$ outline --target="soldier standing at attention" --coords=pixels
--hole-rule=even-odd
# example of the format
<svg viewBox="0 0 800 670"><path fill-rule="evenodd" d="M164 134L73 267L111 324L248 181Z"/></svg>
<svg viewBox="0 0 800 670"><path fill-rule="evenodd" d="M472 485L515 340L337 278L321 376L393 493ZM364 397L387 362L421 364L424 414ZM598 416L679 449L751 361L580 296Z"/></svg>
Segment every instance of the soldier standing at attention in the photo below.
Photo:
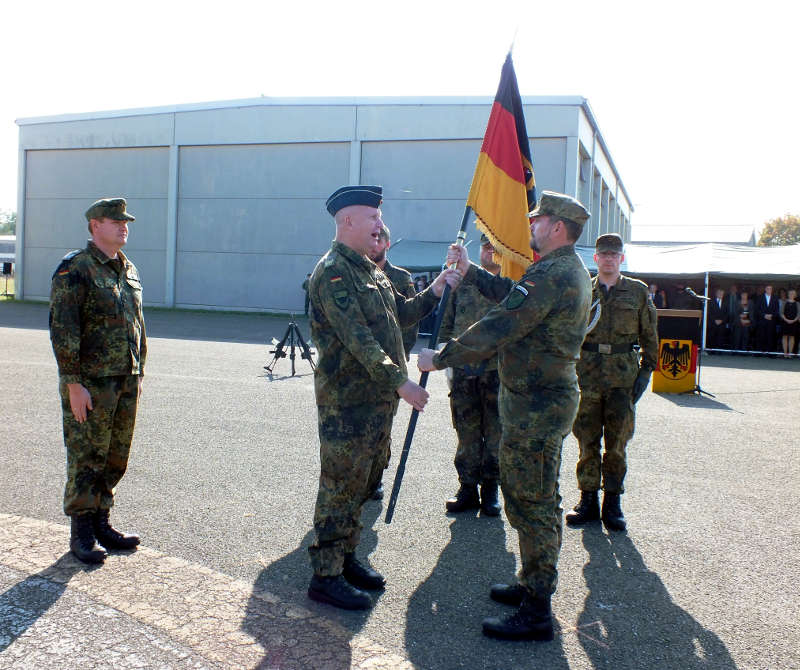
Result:
<svg viewBox="0 0 800 670"><path fill-rule="evenodd" d="M139 543L139 536L121 533L109 525L109 511L114 502L114 490L126 471L146 358L146 337L142 309L142 288L137 269L120 250L127 243L128 223L135 218L126 211L126 201L122 198L96 200L86 212L91 239L85 249L66 254L52 277L49 324L51 340L58 367L63 419L63 431L67 454L67 480L64 497L64 513L71 518L70 549L77 558L88 563L101 563L106 557L106 549L134 549Z"/></svg>
<svg viewBox="0 0 800 670"><path fill-rule="evenodd" d="M620 275L620 264L624 259L622 238L616 234L605 234L597 238L594 258L599 272L592 282L592 299L600 301L601 316L596 326L585 338L577 368L581 393L580 407L572 431L579 443L579 458L576 470L581 497L574 509L566 515L567 525L575 526L602 519L605 526L612 530L625 531L626 523L619 503L626 471L626 445L634 433L635 404L644 392L657 363L658 341L656 327L657 313L644 282ZM601 513L597 496L602 483L604 494ZM601 437L605 448L601 462ZM641 357L634 349L637 344L641 347Z"/></svg>
<svg viewBox="0 0 800 670"><path fill-rule="evenodd" d="M563 439L568 434L576 414L579 394L575 366L587 327L591 293L590 276L573 247L590 215L578 200L564 194L544 191L538 206L530 214L531 247L541 255L540 260L530 265L519 282L496 276L469 263L464 247L451 246L446 262L457 262L466 282L475 284L486 297L503 301L458 337L449 341L439 353L423 348L417 359L421 371L480 362L497 355L500 382L499 407L502 431L499 453L500 476L507 518L518 532L522 565L515 585L498 584L491 588L491 598L520 608L505 620L493 616L483 621L483 634L504 639L553 640L551 597L557 585L557 565L561 540L561 511L558 481Z"/></svg>
<svg viewBox="0 0 800 670"><path fill-rule="evenodd" d="M381 472L386 464L386 445L400 397L421 412L428 400L428 392L408 378L401 328L415 322L434 308L446 282L454 286L461 280L458 271L444 271L430 287L410 300L399 294L368 256L376 249L383 224L381 218L382 187L378 186L347 186L334 191L325 204L336 223L336 235L331 248L319 261L310 279L311 329L319 354L315 375L321 469L314 518L315 537L309 551L314 573L307 592L311 599L345 609L368 609L373 602L365 590L381 589L386 581L380 573L357 560L354 554L360 540L362 507L368 496L371 472Z"/></svg>
<svg viewBox="0 0 800 670"><path fill-rule="evenodd" d="M391 245L390 231L384 222L379 235L378 244L376 248L370 252L369 257L375 263L391 282L396 291L407 298L413 298L416 294L413 281L409 272L403 268L392 265L388 259L386 253ZM418 332L418 322L412 325L402 329L402 337L406 361L410 360L410 353L417 340ZM374 500L381 500L384 494L382 481L383 469L373 473L370 478L369 497ZM387 466L391 455L391 442L389 433L385 446Z"/></svg>
<svg viewBox="0 0 800 670"><path fill-rule="evenodd" d="M498 407L499 380L496 356L476 364L453 367L450 396L452 421L458 437L458 444L454 461L460 485L456 495L446 501L446 511L453 513L477 509L489 516L499 516L501 509L498 497L499 468L498 453L501 431ZM483 317L497 303L483 296L474 284L465 284L452 294L445 309L439 337L443 342L461 333ZM494 249L485 234L481 236L480 265L493 275L499 274L501 267L493 260Z"/></svg>

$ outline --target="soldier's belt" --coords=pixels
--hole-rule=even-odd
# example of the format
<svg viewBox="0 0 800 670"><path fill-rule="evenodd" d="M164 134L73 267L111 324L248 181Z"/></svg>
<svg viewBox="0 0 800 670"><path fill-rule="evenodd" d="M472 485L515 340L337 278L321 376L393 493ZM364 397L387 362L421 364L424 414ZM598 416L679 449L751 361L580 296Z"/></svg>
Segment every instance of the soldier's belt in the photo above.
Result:
<svg viewBox="0 0 800 670"><path fill-rule="evenodd" d="M588 343L584 342L582 346L583 350L605 354L611 354L626 353L634 351L635 343L614 345L603 343Z"/></svg>

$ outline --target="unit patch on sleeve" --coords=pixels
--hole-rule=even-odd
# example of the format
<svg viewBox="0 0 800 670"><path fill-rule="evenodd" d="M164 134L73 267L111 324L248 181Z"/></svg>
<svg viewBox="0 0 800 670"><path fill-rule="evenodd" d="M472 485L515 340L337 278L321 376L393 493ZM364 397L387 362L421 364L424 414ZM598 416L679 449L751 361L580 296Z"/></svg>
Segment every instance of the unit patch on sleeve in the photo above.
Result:
<svg viewBox="0 0 800 670"><path fill-rule="evenodd" d="M509 310L517 309L526 299L528 295L528 290L520 284L516 284L512 290L506 300L506 308Z"/></svg>
<svg viewBox="0 0 800 670"><path fill-rule="evenodd" d="M338 290L333 293L333 298L336 304L340 309L344 310L348 308L350 303L350 297L349 292L345 289L341 289L343 290Z"/></svg>

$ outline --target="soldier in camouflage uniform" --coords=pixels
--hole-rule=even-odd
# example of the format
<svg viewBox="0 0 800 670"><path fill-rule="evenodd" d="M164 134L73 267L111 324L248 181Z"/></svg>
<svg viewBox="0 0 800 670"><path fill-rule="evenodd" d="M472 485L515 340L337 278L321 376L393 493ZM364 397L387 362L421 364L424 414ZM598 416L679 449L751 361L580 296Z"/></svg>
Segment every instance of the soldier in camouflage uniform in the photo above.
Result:
<svg viewBox="0 0 800 670"><path fill-rule="evenodd" d="M626 471L626 445L634 433L635 404L642 395L657 364L658 339L656 329L657 313L645 283L621 275L619 269L624 258L622 238L616 234L605 234L597 238L595 258L599 273L592 281L592 299L600 301L601 316L596 326L586 337L577 369L581 394L579 410L572 431L579 443L579 459L577 465L577 478L581 496L579 503L566 516L567 524L574 526L601 519L608 529L624 531L627 526L619 503ZM601 513L597 495L602 483L604 493ZM606 448L601 459L601 438ZM634 349L635 345L641 346L641 356Z"/></svg>
<svg viewBox="0 0 800 670"><path fill-rule="evenodd" d="M496 356L474 365L453 366L450 384L450 400L452 421L458 437L458 444L454 461L460 485L456 495L446 501L446 511L453 513L477 509L490 516L499 516L501 509L498 497L499 468L498 453L501 431L498 407L499 380ZM441 342L455 337L484 316L497 303L482 295L474 284L465 284L452 293L444 312L439 335ZM481 267L496 276L501 268L493 259L494 249L486 236L482 234L480 259Z"/></svg>
<svg viewBox="0 0 800 670"><path fill-rule="evenodd" d="M561 512L558 480L563 438L568 434L576 414L579 394L575 369L587 325L591 293L589 274L573 248L589 215L578 201L567 195L544 191L538 207L531 213L531 246L542 257L528 268L519 282L493 275L468 263L464 248L453 246L448 255L448 263L456 259L467 283L474 283L486 297L503 301L460 336L449 341L439 353L423 348L417 359L422 371L466 364L476 364L497 354L500 380L499 409L502 431L499 453L500 475L506 513L512 526L518 531L522 564L516 585L497 584L490 590L492 599L520 607L513 616L503 619L492 617L483 621L483 634L506 639L552 640L553 628L550 600L557 583L557 564L561 541Z"/></svg>
<svg viewBox="0 0 800 670"><path fill-rule="evenodd" d="M410 299L417 295L410 273L403 268L392 265L385 254L391 246L390 231L384 222L379 235L378 246L369 255L371 259L383 272L389 279L397 292ZM402 335L406 361L410 360L410 353L417 340L418 332L418 322L412 325L402 329ZM383 474L383 469L371 474L370 480L369 497L374 500L380 500L383 496L383 487L381 479ZM387 435L387 441L385 445L387 465L391 457L390 442Z"/></svg>
<svg viewBox="0 0 800 670"><path fill-rule="evenodd" d="M456 271L443 272L433 285L412 299L405 299L367 255L376 248L382 224L380 208L382 189L378 186L348 186L335 191L325 205L336 222L336 237L329 252L320 259L310 279L311 331L319 356L315 372L315 391L318 413L321 470L314 519L315 538L309 549L314 574L307 592L312 599L346 609L368 609L373 602L364 590L381 589L386 581L381 574L356 559L355 551L360 539L362 507L367 498L370 474L385 467L386 445L400 397L419 410L423 410L429 393L408 378L401 328L415 322L434 308L446 282L456 285L460 278Z"/></svg>
<svg viewBox="0 0 800 670"><path fill-rule="evenodd" d="M126 471L143 375L147 348L142 306L142 286L136 268L120 250L128 238L128 223L135 218L127 212L124 198L96 200L86 212L91 239L86 248L66 254L52 277L49 324L51 340L58 367L63 419L63 431L67 454L67 480L64 497L64 513L71 518L71 551L83 562L100 563L106 558L106 549L132 549L140 543L138 536L119 532L109 525L109 511L114 502L114 490Z"/></svg>

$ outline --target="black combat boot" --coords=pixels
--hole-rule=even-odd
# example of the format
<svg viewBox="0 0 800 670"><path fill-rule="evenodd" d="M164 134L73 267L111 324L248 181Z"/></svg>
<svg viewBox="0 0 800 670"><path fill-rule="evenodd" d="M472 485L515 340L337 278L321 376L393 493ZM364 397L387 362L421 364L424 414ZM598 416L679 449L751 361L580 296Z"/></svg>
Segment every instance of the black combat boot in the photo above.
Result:
<svg viewBox="0 0 800 670"><path fill-rule="evenodd" d="M518 584L494 584L490 590L490 597L497 602L517 607L521 605L526 593L524 588Z"/></svg>
<svg viewBox="0 0 800 670"><path fill-rule="evenodd" d="M498 485L496 480L486 480L481 484L480 491L480 502L482 513L491 516L499 516L501 511L501 506L498 499Z"/></svg>
<svg viewBox="0 0 800 670"><path fill-rule="evenodd" d="M369 609L372 605L372 600L368 594L352 585L342 575L326 577L314 575L308 588L308 596L313 600L332 605L339 608L351 610L358 610Z"/></svg>
<svg viewBox="0 0 800 670"><path fill-rule="evenodd" d="M351 584L359 589L370 590L376 590L384 587L386 580L381 574L368 565L364 565L356 559L354 553L347 553L344 558L343 577Z"/></svg>
<svg viewBox="0 0 800 670"><path fill-rule="evenodd" d="M379 500L383 499L384 495L384 490L382 482L378 482L378 483L372 490L369 494L369 498L373 500Z"/></svg>
<svg viewBox="0 0 800 670"><path fill-rule="evenodd" d="M93 529L93 515L91 512L78 515L71 516L71 526L70 549L73 554L81 561L94 564L101 563L105 560L107 554L104 548L97 543Z"/></svg>
<svg viewBox="0 0 800 670"><path fill-rule="evenodd" d="M616 493L609 493L604 493L602 508L602 520L606 528L610 530L622 531L626 531L626 521L623 515L620 504L620 494Z"/></svg>
<svg viewBox="0 0 800 670"><path fill-rule="evenodd" d="M598 491L581 491L581 495L579 503L574 507L572 511L566 514L566 521L567 525L574 526L581 525L593 521L598 521L600 518L600 512L598 495Z"/></svg>
<svg viewBox="0 0 800 670"><path fill-rule="evenodd" d="M509 617L502 619L498 617L490 617L483 620L483 632L485 636L508 640L525 640L548 641L553 640L554 634L550 603L550 597L533 596L526 592L523 600L518 611Z"/></svg>
<svg viewBox="0 0 800 670"><path fill-rule="evenodd" d="M471 485L461 484L459 489L455 496L446 501L446 506L447 512L455 513L469 510L478 509L480 506L480 501L476 484Z"/></svg>
<svg viewBox="0 0 800 670"><path fill-rule="evenodd" d="M109 517L110 511L107 509L100 509L94 515L93 521L95 538L107 549L127 550L134 549L140 542L139 536L134 534L125 534L113 528L109 522Z"/></svg>

